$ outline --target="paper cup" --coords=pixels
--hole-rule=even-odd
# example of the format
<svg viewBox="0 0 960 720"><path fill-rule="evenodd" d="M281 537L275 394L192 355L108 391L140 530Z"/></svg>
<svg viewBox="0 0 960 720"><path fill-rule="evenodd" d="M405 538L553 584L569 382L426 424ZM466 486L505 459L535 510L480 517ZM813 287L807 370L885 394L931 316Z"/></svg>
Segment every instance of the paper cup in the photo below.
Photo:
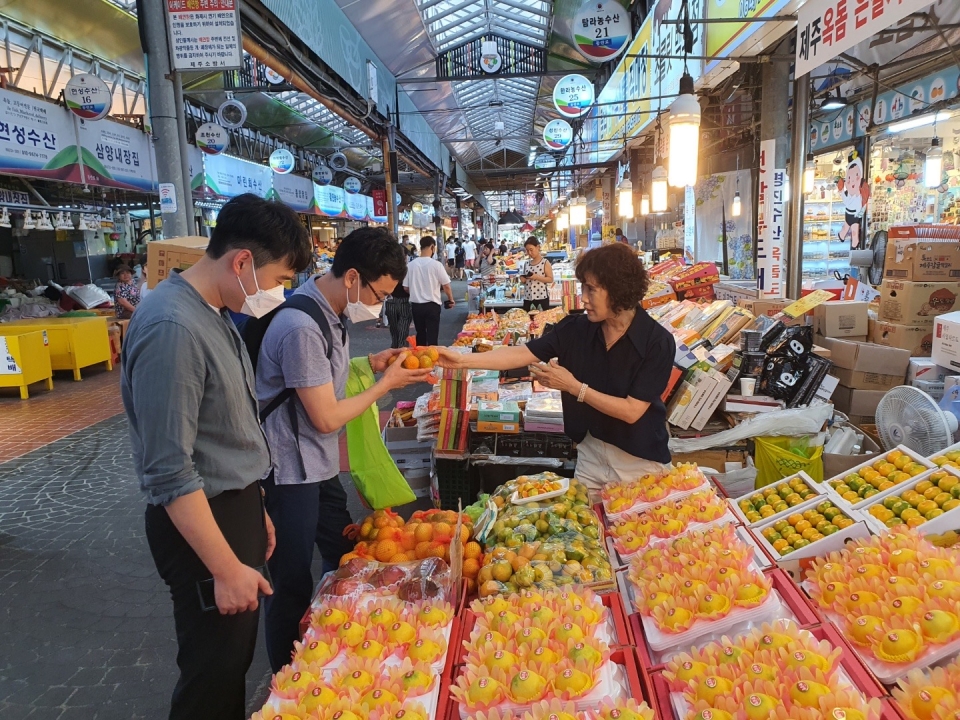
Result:
<svg viewBox="0 0 960 720"><path fill-rule="evenodd" d="M756 378L744 378L746 377L740 379L741 395L745 397L753 396L755 392L756 382Z"/></svg>

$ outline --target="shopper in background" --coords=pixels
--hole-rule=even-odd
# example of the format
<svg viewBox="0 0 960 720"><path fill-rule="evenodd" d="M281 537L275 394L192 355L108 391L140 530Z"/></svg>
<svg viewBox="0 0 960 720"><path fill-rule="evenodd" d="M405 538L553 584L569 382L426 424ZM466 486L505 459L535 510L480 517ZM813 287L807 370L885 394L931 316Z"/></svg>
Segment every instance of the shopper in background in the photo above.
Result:
<svg viewBox="0 0 960 720"><path fill-rule="evenodd" d="M386 299L385 304L385 311L391 335L391 348L407 348L407 339L410 333L410 325L413 319L408 290L403 287L402 283L398 283L396 287Z"/></svg>
<svg viewBox="0 0 960 720"><path fill-rule="evenodd" d="M465 260L466 268L471 270L475 269L477 255L478 245L472 238L468 238L464 244Z"/></svg>
<svg viewBox="0 0 960 720"><path fill-rule="evenodd" d="M416 343L420 346L436 345L438 341L441 309L441 291L447 295L446 308L453 308L455 304L449 279L441 264L434 259L436 243L432 236L424 236L420 242L420 257L410 263L406 277L403 281L403 286L409 293L414 325L416 330Z"/></svg>
<svg viewBox="0 0 960 720"><path fill-rule="evenodd" d="M629 244L628 240L624 234L622 228L616 228L615 233L615 238L616 242L621 243Z"/></svg>
<svg viewBox="0 0 960 720"><path fill-rule="evenodd" d="M309 606L314 586L311 568L315 545L323 557L323 573L336 569L342 556L354 545L342 532L351 522L346 493L340 481L339 434L343 427L392 390L425 380L430 370L406 370L402 363L408 353L396 348L368 356L372 371L383 374L379 381L360 395L345 397L350 358L346 319L354 323L377 319L385 297L394 291L407 274L407 263L394 236L382 228L361 228L350 233L340 244L328 274L314 276L295 292L314 301L327 328L301 309L282 307L265 330L257 362L256 387L264 430L273 452L272 474L264 483L267 510L276 525L277 549L268 564L274 584L274 594L264 602L267 653L274 673L290 661L294 641L300 639L299 622ZM287 400L278 400L287 388L295 390Z"/></svg>
<svg viewBox="0 0 960 720"><path fill-rule="evenodd" d="M461 354L441 348L439 364L445 367L509 370L530 366L531 375L543 386L561 391L566 434L578 444L577 477L594 489L614 480L628 481L659 470L670 461L665 407L661 397L666 388L673 368L675 345L672 335L655 321L639 306L649 282L642 263L632 249L618 243L598 248L583 255L576 266L576 277L581 283L585 314L570 315L558 323L554 331L521 345L489 353Z"/></svg>
<svg viewBox="0 0 960 720"><path fill-rule="evenodd" d="M551 264L542 254L539 241L535 236L531 236L525 241L524 249L529 259L527 273L520 278L524 285L524 292L523 309L528 312L535 309L540 310L547 310L550 306L550 286L555 282Z"/></svg>
<svg viewBox="0 0 960 720"><path fill-rule="evenodd" d="M448 276L452 279L454 279L456 275L456 253L459 246L459 239L454 237L449 240L445 246L445 260Z"/></svg>
<svg viewBox="0 0 960 720"><path fill-rule="evenodd" d="M497 265L493 243L489 242L480 246L479 253L480 255L477 270L481 277L487 279L496 273Z"/></svg>
<svg viewBox="0 0 960 720"><path fill-rule="evenodd" d="M501 241L501 243L499 247L499 256L503 256L507 255L508 249L507 245L505 241Z"/></svg>
<svg viewBox="0 0 960 720"><path fill-rule="evenodd" d="M139 289L134 281L131 268L125 264L117 266L114 272L117 282L114 293L116 318L127 319L131 318L137 306L141 300L141 295Z"/></svg>
<svg viewBox="0 0 960 720"><path fill-rule="evenodd" d="M456 244L455 253L455 279L463 280L465 276L465 252L462 241L458 239Z"/></svg>
<svg viewBox="0 0 960 720"><path fill-rule="evenodd" d="M264 509L259 482L270 471L270 452L258 419L252 366L236 328L225 309L260 316L282 302L282 286L310 261L310 239L295 210L245 193L222 207L205 254L196 264L158 284L149 301L133 315L122 349L121 393L130 426L135 471L147 502L145 521L147 540L159 573L170 589L178 646L179 679L173 693L169 717L173 720L242 720L245 716L245 675L254 655L259 617L258 595L271 595L272 589L262 570L274 547L274 528Z"/></svg>

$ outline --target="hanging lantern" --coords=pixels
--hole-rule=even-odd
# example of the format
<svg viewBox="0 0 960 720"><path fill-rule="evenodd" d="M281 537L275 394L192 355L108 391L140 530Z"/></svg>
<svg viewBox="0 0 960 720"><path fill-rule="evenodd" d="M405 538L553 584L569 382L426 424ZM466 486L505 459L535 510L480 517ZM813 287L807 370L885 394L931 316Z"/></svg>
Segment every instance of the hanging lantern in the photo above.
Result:
<svg viewBox="0 0 960 720"><path fill-rule="evenodd" d="M618 208L618 213L621 218L628 218L632 219L634 215L633 200L633 188L632 183L626 174L619 187Z"/></svg>
<svg viewBox="0 0 960 720"><path fill-rule="evenodd" d="M570 213L569 221L571 225L577 227L586 225L587 221L587 206L586 198L580 195L570 207L569 213Z"/></svg>
<svg viewBox="0 0 960 720"><path fill-rule="evenodd" d="M652 173L651 194L651 208L653 213L662 213L667 211L668 201L667 173L661 165L656 168Z"/></svg>
<svg viewBox="0 0 960 720"><path fill-rule="evenodd" d="M939 137L933 137L931 148L927 151L924 166L924 184L929 189L933 189L939 187L942 181L943 161L943 153Z"/></svg>
<svg viewBox="0 0 960 720"><path fill-rule="evenodd" d="M569 228L569 213L565 210L561 210L556 219L556 230L559 232L566 232Z"/></svg>
<svg viewBox="0 0 960 720"><path fill-rule="evenodd" d="M803 192L806 196L813 192L814 188L816 167L813 154L812 153L807 155L803 176Z"/></svg>
<svg viewBox="0 0 960 720"><path fill-rule="evenodd" d="M739 217L742 212L742 205L741 196L738 188L735 194L732 204L731 213L732 217Z"/></svg>
<svg viewBox="0 0 960 720"><path fill-rule="evenodd" d="M650 196L647 194L643 194L641 198L640 208L640 212L641 216L647 216L650 212Z"/></svg>
<svg viewBox="0 0 960 720"><path fill-rule="evenodd" d="M680 94L671 106L669 114L669 145L668 174L670 186L683 187L695 185L698 177L698 153L701 112L700 106L694 93L694 83L692 78L686 71L680 81Z"/></svg>

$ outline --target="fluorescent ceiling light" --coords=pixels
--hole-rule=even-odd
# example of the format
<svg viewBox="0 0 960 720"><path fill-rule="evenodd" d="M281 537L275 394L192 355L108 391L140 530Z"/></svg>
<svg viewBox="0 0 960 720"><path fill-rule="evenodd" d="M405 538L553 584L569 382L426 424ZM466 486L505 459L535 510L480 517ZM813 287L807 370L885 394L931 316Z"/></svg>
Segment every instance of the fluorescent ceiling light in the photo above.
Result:
<svg viewBox="0 0 960 720"><path fill-rule="evenodd" d="M953 116L953 112L947 111L942 111L938 113L921 117L912 118L908 120L892 124L888 126L887 130L892 133L897 133L948 120Z"/></svg>
<svg viewBox="0 0 960 720"><path fill-rule="evenodd" d="M839 87L837 89L836 94L827 96L821 106L820 110L838 110L848 106L848 101L841 96Z"/></svg>

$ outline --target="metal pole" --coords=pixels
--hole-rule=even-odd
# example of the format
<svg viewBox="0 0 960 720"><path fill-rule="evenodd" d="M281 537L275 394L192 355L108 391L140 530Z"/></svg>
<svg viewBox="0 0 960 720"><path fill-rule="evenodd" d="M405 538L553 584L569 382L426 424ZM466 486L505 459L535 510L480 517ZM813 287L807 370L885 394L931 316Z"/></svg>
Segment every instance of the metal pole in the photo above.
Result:
<svg viewBox="0 0 960 720"><path fill-rule="evenodd" d="M192 226L187 217L187 195L184 186L178 119L184 109L177 105L174 86L170 76L170 58L166 31L167 19L163 0L140 0L138 9L141 43L147 56L149 107L159 182L173 184L177 207L177 213L163 213L164 236L168 238L191 235Z"/></svg>
<svg viewBox="0 0 960 720"><path fill-rule="evenodd" d="M788 206L788 223L786 257L786 285L787 297L797 300L800 296L802 281L802 259L804 206L803 177L806 162L807 144L810 109L810 79L806 76L794 79L793 96L793 113L791 155L789 179L791 189Z"/></svg>
<svg viewBox="0 0 960 720"><path fill-rule="evenodd" d="M391 139L393 134L392 125L382 140L382 150L384 169L385 188L387 209L388 225L391 233L398 236L398 224L397 207L395 201L396 190L394 182L396 168L394 164L395 158L395 153L392 149Z"/></svg>
<svg viewBox="0 0 960 720"><path fill-rule="evenodd" d="M184 186L184 204L188 225L191 235L195 232L196 223L192 195L192 178L189 157L187 150L188 145L186 127L186 120L182 81L182 74L176 70L172 75L172 79L177 107L177 121L179 144L181 150L180 155Z"/></svg>

